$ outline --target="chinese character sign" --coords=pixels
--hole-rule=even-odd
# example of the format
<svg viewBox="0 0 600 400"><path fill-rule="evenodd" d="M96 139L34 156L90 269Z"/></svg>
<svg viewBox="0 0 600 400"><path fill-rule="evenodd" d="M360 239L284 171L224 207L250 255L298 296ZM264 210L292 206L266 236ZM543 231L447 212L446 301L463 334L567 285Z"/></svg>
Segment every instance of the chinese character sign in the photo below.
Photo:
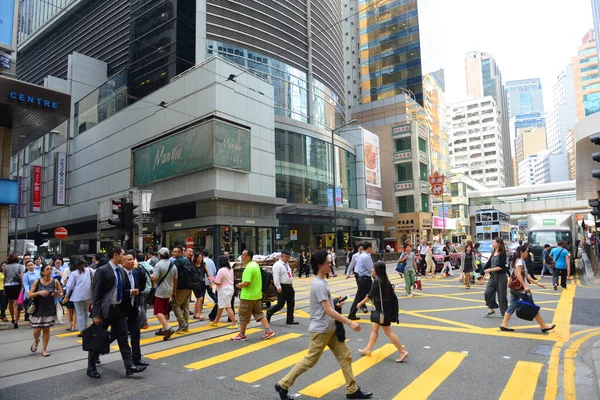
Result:
<svg viewBox="0 0 600 400"><path fill-rule="evenodd" d="M440 174L436 171L428 179L431 187L431 192L433 196L439 196L443 195L444 190L443 187L445 180L445 176Z"/></svg>

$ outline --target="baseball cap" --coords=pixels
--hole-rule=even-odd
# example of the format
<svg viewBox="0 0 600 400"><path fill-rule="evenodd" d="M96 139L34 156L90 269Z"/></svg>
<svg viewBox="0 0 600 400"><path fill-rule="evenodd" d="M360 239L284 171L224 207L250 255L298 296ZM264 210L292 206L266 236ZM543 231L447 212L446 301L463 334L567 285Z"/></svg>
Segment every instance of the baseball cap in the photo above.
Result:
<svg viewBox="0 0 600 400"><path fill-rule="evenodd" d="M160 255L167 255L167 257L170 253L170 250L168 248L164 247L162 248L158 251L159 256Z"/></svg>

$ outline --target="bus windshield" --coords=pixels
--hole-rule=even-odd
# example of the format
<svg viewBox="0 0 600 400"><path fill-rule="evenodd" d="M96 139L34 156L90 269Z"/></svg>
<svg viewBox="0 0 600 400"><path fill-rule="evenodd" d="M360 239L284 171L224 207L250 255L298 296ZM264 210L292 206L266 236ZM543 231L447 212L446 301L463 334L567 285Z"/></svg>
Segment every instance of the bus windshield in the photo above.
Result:
<svg viewBox="0 0 600 400"><path fill-rule="evenodd" d="M537 246L541 247L548 243L552 248L556 246L558 241L565 241L570 244L571 242L571 232L563 231L536 231L528 233L528 243L533 246Z"/></svg>
<svg viewBox="0 0 600 400"><path fill-rule="evenodd" d="M480 243L479 252L485 253L489 253L493 252L492 242L478 242Z"/></svg>

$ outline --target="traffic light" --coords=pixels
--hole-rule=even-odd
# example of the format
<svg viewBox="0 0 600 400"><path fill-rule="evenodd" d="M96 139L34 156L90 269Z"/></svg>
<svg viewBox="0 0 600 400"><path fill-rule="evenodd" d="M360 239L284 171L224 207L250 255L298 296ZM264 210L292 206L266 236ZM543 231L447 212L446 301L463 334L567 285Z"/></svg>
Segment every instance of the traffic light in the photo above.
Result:
<svg viewBox="0 0 600 400"><path fill-rule="evenodd" d="M224 242L229 243L230 241L230 233L231 231L229 227L225 227L224 230L223 236L222 238Z"/></svg>
<svg viewBox="0 0 600 400"><path fill-rule="evenodd" d="M126 201L123 205L123 217L124 223L123 221L124 230L129 232L133 230L135 225L134 222L134 210L139 207L137 206L136 206L132 203Z"/></svg>
<svg viewBox="0 0 600 400"><path fill-rule="evenodd" d="M127 198L122 198L119 200L112 200L113 209L112 212L117 217L108 219L108 223L114 226L118 230L125 231L125 226L124 209L127 202Z"/></svg>
<svg viewBox="0 0 600 400"><path fill-rule="evenodd" d="M160 234L155 232L154 234L153 232L153 242L155 245L159 245L160 243L161 236Z"/></svg>
<svg viewBox="0 0 600 400"><path fill-rule="evenodd" d="M37 225L37 229L34 233L34 245L38 247L44 244L44 236L48 236L48 232L42 232L40 226L40 224Z"/></svg>

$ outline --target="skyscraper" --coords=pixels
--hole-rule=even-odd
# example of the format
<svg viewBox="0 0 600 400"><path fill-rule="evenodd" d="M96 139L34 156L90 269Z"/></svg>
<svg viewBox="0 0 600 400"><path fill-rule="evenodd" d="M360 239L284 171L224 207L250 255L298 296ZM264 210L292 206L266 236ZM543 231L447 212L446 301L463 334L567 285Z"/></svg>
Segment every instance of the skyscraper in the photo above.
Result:
<svg viewBox="0 0 600 400"><path fill-rule="evenodd" d="M600 32L600 0L591 0L592 6L592 13L594 28L595 32ZM596 40L596 44L597 54L600 54L600 42Z"/></svg>
<svg viewBox="0 0 600 400"><path fill-rule="evenodd" d="M553 105L547 119L547 148L551 153L556 154L566 153L565 139L570 129L574 128L576 121L575 94L574 89L572 69L571 64L562 69L559 73L556 81L552 88Z"/></svg>
<svg viewBox="0 0 600 400"><path fill-rule="evenodd" d="M487 96L491 96L494 100L500 116L501 132L505 174L505 184L508 186L514 186L512 155L511 151L508 107L506 93L504 90L502 76L499 68L494 58L488 52L475 51L465 54L465 66L467 95L476 98Z"/></svg>
<svg viewBox="0 0 600 400"><path fill-rule="evenodd" d="M577 122L583 119L587 116L600 111L600 79L598 57L598 51L596 46L595 31L590 29L586 32L578 49L578 54L572 58L572 64Z"/></svg>
<svg viewBox="0 0 600 400"><path fill-rule="evenodd" d="M505 90L507 97L509 118L518 115L544 111L542 86L540 78L534 78L530 79L527 79L511 81L507 81L505 85Z"/></svg>

